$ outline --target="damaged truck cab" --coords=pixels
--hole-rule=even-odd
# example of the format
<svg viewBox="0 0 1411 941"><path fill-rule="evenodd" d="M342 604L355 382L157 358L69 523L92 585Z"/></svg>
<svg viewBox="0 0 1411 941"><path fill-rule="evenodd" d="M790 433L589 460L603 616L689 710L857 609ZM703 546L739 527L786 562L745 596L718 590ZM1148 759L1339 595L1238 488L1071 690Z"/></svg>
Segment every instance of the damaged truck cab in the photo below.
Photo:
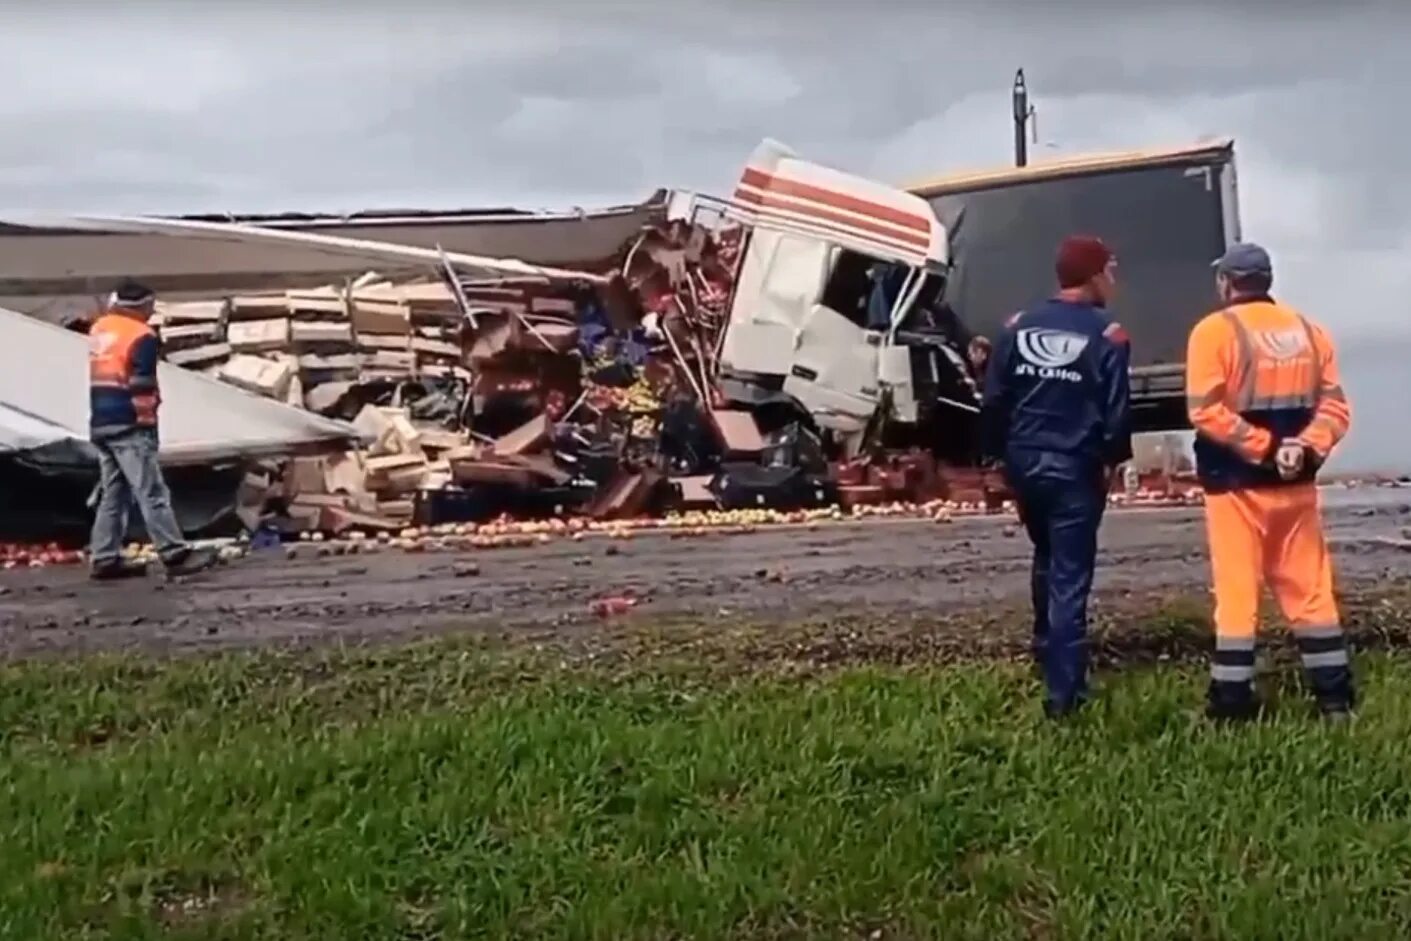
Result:
<svg viewBox="0 0 1411 941"><path fill-rule="evenodd" d="M1063 237L1077 232L1099 235L1115 250L1119 264L1119 294L1111 311L1133 337L1132 388L1136 431L1165 432L1187 429L1183 387L1184 343L1191 326L1217 303L1209 264L1240 237L1233 140L1221 140L1176 150L1112 154L951 177L905 190L805 162L777 142L764 141L751 156L724 214L745 227L747 237L718 357L720 391L729 402L752 408L780 402L807 412L818 427L854 443L879 415L903 426L928 422L927 436L966 436L978 410L978 378L964 353L971 336L994 336L1008 317L1045 296L1052 289L1054 249Z"/></svg>
<svg viewBox="0 0 1411 941"><path fill-rule="evenodd" d="M857 439L881 409L900 422L916 422L918 409L910 350L896 336L919 309L938 300L947 269L947 234L928 204L921 198L889 186L805 162L777 142L765 141L752 155L724 214L745 226L748 234L721 344L718 382L726 400L753 407L784 401L800 405L819 427L846 439Z"/></svg>

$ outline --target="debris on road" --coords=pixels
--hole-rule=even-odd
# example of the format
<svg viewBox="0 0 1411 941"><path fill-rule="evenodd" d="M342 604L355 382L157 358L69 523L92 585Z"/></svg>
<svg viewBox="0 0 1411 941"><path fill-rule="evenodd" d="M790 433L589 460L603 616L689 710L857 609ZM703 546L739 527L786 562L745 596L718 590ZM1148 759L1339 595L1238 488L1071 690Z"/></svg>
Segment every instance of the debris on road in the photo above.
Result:
<svg viewBox="0 0 1411 941"><path fill-rule="evenodd" d="M5 543L0 545L0 569L11 570L18 568L41 568L53 565L72 564L83 560L83 553L77 551L66 549L55 543L28 545Z"/></svg>
<svg viewBox="0 0 1411 941"><path fill-rule="evenodd" d="M590 612L596 616L604 619L625 614L638 605L638 599L630 595L621 595L596 599L589 604Z"/></svg>

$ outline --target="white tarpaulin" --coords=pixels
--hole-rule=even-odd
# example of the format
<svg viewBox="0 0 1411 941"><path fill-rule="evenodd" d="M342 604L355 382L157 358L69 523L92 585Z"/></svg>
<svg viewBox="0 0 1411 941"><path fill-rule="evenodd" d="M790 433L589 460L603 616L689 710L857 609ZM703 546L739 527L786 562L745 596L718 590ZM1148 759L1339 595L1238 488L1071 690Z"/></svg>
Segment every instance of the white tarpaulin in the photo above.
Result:
<svg viewBox="0 0 1411 941"><path fill-rule="evenodd" d="M140 216L77 215L58 217L5 217L4 223L69 232L91 232L170 237L177 240L187 264L219 271L222 257L236 250L266 250L275 259L280 251L319 255L330 269L344 269L353 274L375 268L384 277L403 271L422 273L449 265L463 278L490 280L513 278L605 282L606 277L586 272L535 265L513 258L493 258L434 248L277 229L245 224Z"/></svg>
<svg viewBox="0 0 1411 941"><path fill-rule="evenodd" d="M163 362L158 366L161 395L161 457L165 464L205 463L238 458L345 448L359 436L353 426L254 395L205 376ZM86 336L0 308L0 454L86 443L89 416Z"/></svg>

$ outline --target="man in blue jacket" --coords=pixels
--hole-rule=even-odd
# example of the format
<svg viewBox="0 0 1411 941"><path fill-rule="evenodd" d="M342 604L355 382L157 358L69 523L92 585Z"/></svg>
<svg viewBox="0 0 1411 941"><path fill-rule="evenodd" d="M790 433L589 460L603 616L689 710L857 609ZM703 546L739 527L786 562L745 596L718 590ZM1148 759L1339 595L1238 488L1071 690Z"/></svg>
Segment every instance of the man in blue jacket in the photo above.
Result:
<svg viewBox="0 0 1411 941"><path fill-rule="evenodd" d="M1051 300L1010 317L996 343L986 377L981 421L984 452L1002 461L1033 548L1034 652L1047 684L1045 713L1056 718L1081 706L1087 697L1087 603L1092 583L1098 533L1113 468L1131 458L1129 348L1125 330L1106 316L1105 307L1115 291L1115 259L1100 239L1075 235L1062 242L1055 262L1059 291Z"/></svg>

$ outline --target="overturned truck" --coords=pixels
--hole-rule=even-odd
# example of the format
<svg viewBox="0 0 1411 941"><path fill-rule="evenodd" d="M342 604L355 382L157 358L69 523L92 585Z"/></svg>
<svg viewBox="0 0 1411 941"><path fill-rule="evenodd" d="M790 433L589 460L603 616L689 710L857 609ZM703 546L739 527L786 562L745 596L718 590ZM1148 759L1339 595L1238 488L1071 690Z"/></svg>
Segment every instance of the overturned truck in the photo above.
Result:
<svg viewBox="0 0 1411 941"><path fill-rule="evenodd" d="M905 191L808 163L774 141L766 141L752 155L725 212L749 231L721 344L719 384L727 401L758 410L790 406L805 414L845 452L857 453L869 440L920 443L954 462L973 459L979 399L978 371L965 354L973 337L994 335L1007 317L1051 290L1053 250L1063 236L1077 231L1099 235L1112 245L1120 262L1120 294L1112 310L1132 335L1134 415L1138 432L1175 431L1186 427L1182 376L1185 335L1215 301L1210 264L1240 234L1232 140L1178 150L1093 157L942 179Z"/></svg>

